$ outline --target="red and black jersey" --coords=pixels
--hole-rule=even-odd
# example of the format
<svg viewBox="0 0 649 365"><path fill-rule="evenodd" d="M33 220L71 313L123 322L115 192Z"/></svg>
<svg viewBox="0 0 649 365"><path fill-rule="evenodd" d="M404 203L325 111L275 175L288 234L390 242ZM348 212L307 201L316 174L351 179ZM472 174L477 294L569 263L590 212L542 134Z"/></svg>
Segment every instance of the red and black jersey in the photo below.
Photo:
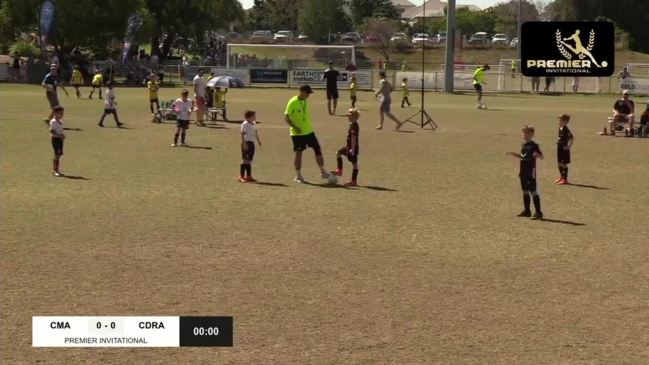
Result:
<svg viewBox="0 0 649 365"><path fill-rule="evenodd" d="M352 136L356 136L356 149L359 149L359 126L357 122L351 122L349 126L347 137L347 147L350 148L352 147Z"/></svg>
<svg viewBox="0 0 649 365"><path fill-rule="evenodd" d="M573 136L571 132L567 126L563 126L565 127L560 127L558 133L558 137L557 144L561 146L566 146L570 143L569 142L573 137Z"/></svg>

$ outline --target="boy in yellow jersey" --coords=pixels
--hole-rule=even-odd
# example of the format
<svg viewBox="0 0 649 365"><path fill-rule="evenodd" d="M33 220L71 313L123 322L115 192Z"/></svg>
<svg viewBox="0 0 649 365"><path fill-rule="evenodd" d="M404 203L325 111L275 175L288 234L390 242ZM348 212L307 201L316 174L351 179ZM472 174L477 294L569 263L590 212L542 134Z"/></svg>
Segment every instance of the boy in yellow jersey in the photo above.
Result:
<svg viewBox="0 0 649 365"><path fill-rule="evenodd" d="M409 95L408 81L405 77L402 81L401 87L402 91L402 100L401 107L404 108L404 104L406 104L411 107L411 104L408 99Z"/></svg>
<svg viewBox="0 0 649 365"><path fill-rule="evenodd" d="M351 106L353 107L351 108L355 108L356 103L357 99L357 81L355 73L352 73L351 76L349 88L350 90L350 98L352 102Z"/></svg>
<svg viewBox="0 0 649 365"><path fill-rule="evenodd" d="M228 89L226 88L222 90L221 87L216 87L214 93L214 107L217 108L222 109L223 118L227 120L226 111L226 102L225 98L228 91Z"/></svg>
<svg viewBox="0 0 649 365"><path fill-rule="evenodd" d="M71 81L72 86L75 88L77 98L80 98L81 96L79 88L84 82L83 77L77 65L76 64L73 68L72 74Z"/></svg>
<svg viewBox="0 0 649 365"><path fill-rule="evenodd" d="M475 70L473 77L473 85L478 94L478 98L477 99L478 103L477 108L480 109L487 109L487 106L482 103L482 84L487 84L484 80L484 73L486 70L490 70L489 64L485 64Z"/></svg>
<svg viewBox="0 0 649 365"><path fill-rule="evenodd" d="M147 87L149 91L149 103L151 113L153 117L152 122L158 122L162 121L156 117L160 114L160 106L158 96L159 84L156 73L151 73L149 76L149 80L147 83ZM156 108L154 113L154 104Z"/></svg>
<svg viewBox="0 0 649 365"><path fill-rule="evenodd" d="M96 70L92 80L92 89L88 99L92 99L93 94L96 88L99 90L99 99L102 99L102 92L101 88L103 84L103 75L101 71L102 70Z"/></svg>

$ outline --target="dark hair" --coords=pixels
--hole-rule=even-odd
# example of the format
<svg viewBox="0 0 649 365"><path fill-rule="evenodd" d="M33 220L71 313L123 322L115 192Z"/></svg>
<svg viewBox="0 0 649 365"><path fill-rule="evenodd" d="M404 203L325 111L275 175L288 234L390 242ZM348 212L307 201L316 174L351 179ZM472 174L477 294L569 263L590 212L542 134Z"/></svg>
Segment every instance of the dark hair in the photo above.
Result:
<svg viewBox="0 0 649 365"><path fill-rule="evenodd" d="M253 110L246 110L244 114L244 116L246 119L250 118L256 114L257 113Z"/></svg>
<svg viewBox="0 0 649 365"><path fill-rule="evenodd" d="M186 89L182 89L181 91L181 95L189 94L189 91Z"/></svg>
<svg viewBox="0 0 649 365"><path fill-rule="evenodd" d="M382 72L379 72L379 76L381 77L385 77L387 76L385 72L384 71L380 71Z"/></svg>
<svg viewBox="0 0 649 365"><path fill-rule="evenodd" d="M57 112L62 112L64 111L64 107L59 105L55 106L52 110L56 113Z"/></svg>
<svg viewBox="0 0 649 365"><path fill-rule="evenodd" d="M407 78L403 78L402 82L403 81L407 81Z"/></svg>

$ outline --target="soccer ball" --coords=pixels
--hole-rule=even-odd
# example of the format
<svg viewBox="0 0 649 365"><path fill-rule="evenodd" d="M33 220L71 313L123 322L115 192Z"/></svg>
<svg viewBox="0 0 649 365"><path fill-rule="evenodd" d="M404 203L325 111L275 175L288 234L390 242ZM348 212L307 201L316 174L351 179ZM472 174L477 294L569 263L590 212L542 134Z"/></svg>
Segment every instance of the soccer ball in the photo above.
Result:
<svg viewBox="0 0 649 365"><path fill-rule="evenodd" d="M338 180L336 175L332 174L330 174L327 179L327 183L330 185L334 185L338 183Z"/></svg>

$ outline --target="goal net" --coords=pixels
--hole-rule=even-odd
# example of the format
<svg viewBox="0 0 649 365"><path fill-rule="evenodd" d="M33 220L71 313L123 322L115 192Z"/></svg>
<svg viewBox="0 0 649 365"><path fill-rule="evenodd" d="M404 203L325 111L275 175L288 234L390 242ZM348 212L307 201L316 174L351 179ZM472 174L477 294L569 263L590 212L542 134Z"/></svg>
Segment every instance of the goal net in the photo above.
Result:
<svg viewBox="0 0 649 365"><path fill-rule="evenodd" d="M355 46L345 45L291 45L269 44L227 44L227 61L226 66L229 68L258 68L281 69L295 69L324 68L330 61L334 62L336 67L343 69L352 64L356 65L356 53Z"/></svg>

